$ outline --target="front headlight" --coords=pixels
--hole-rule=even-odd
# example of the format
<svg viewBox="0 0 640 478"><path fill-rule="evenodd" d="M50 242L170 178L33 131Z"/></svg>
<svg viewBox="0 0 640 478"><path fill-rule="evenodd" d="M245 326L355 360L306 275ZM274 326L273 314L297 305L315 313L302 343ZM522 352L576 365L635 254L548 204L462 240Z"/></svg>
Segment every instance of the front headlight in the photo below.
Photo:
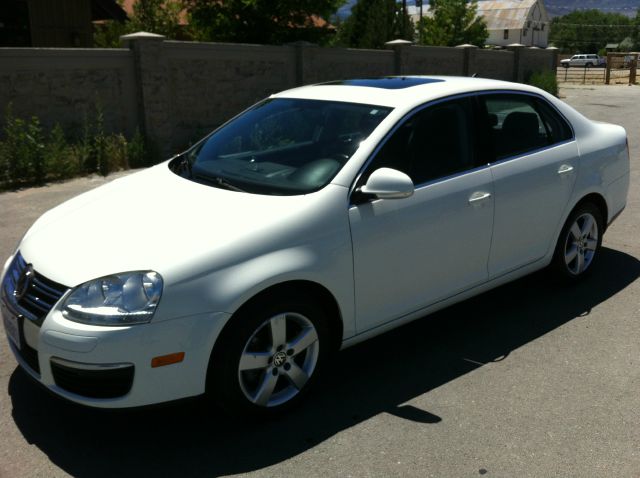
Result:
<svg viewBox="0 0 640 478"><path fill-rule="evenodd" d="M63 303L63 314L67 319L85 324L114 326L136 324L149 322L152 318L162 293L163 285L162 277L157 273L152 271L138 271L111 275L88 282L79 286L72 291Z"/></svg>

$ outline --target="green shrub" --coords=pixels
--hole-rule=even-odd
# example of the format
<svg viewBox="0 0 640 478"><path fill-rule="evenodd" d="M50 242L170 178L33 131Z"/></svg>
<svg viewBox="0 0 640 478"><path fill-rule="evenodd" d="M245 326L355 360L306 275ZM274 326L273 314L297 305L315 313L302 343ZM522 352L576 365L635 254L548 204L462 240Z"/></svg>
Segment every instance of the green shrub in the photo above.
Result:
<svg viewBox="0 0 640 478"><path fill-rule="evenodd" d="M108 135L104 140L104 146L105 168L110 172L129 169L128 144L126 138L121 134Z"/></svg>
<svg viewBox="0 0 640 478"><path fill-rule="evenodd" d="M146 147L144 138L138 129L134 135L127 146L127 153L129 164L131 168L138 168L150 165L151 162Z"/></svg>
<svg viewBox="0 0 640 478"><path fill-rule="evenodd" d="M39 185L51 180L60 180L87 174L98 173L106 176L113 171L148 166L154 158L150 154L144 137L138 130L129 141L122 133L110 134L106 133L104 127L104 116L101 106L97 102L94 122L85 116L78 135L68 136L61 125L56 124L47 134L36 116L26 120L14 116L11 105L7 107L0 145L0 190L31 185Z"/></svg>
<svg viewBox="0 0 640 478"><path fill-rule="evenodd" d="M13 115L11 104L6 109L4 132L5 140L3 146L3 152L5 167L5 180L14 183L37 183L42 181L45 175L44 158L45 148L43 132L38 117L33 117L28 120L17 118Z"/></svg>
<svg viewBox="0 0 640 478"><path fill-rule="evenodd" d="M556 72L546 70L548 71L541 71L532 73L526 83L544 90L553 95L556 96L558 95L558 86Z"/></svg>

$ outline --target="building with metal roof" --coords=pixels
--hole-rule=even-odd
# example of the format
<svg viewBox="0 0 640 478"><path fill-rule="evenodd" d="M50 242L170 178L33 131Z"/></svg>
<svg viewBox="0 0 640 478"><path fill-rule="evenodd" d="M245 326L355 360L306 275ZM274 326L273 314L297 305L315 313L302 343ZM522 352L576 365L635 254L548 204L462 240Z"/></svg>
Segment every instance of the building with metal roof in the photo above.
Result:
<svg viewBox="0 0 640 478"><path fill-rule="evenodd" d="M548 47L548 39L550 18L542 0L483 0L478 2L478 16L483 16L486 23L489 35L486 41L487 45L505 46L515 43L543 48ZM419 21L419 7L409 7L409 12L415 24ZM423 8L424 15L428 15L428 8L425 4Z"/></svg>

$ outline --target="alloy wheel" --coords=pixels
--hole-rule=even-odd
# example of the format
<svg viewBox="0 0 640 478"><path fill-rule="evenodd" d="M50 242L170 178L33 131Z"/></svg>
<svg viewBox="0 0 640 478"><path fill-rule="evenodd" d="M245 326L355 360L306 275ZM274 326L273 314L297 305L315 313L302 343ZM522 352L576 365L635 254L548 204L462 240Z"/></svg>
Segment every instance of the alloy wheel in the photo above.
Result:
<svg viewBox="0 0 640 478"><path fill-rule="evenodd" d="M247 399L257 406L272 407L286 403L301 391L313 373L318 361L319 349L318 334L312 322L302 314L291 312L276 315L262 323L253 333L243 349L238 365L238 376L241 389Z"/></svg>
<svg viewBox="0 0 640 478"><path fill-rule="evenodd" d="M584 213L576 218L569 230L565 241L564 256L565 264L569 272L576 276L586 271L593 261L598 245L598 225L596 220L592 214L588 213Z"/></svg>

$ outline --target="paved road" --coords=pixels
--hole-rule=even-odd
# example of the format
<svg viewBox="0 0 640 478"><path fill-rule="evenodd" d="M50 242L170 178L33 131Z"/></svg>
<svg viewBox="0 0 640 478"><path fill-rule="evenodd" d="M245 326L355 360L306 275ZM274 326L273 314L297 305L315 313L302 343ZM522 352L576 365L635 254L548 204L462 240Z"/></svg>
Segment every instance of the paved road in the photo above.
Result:
<svg viewBox="0 0 640 478"><path fill-rule="evenodd" d="M628 209L609 231L597 273L577 287L557 287L538 273L343 352L315 396L286 418L264 424L234 423L210 413L205 403L197 401L185 406L121 413L112 413L80 408L53 398L32 383L17 369L4 341L0 339L0 477L217 476L221 475L346 477L350 476L525 477L636 477L640 476L640 267L640 199L638 110L640 87L565 87L564 99L592 118L627 125L632 146L633 182ZM104 180L82 180L0 195L0 257L6 257L27 226L45 209Z"/></svg>

